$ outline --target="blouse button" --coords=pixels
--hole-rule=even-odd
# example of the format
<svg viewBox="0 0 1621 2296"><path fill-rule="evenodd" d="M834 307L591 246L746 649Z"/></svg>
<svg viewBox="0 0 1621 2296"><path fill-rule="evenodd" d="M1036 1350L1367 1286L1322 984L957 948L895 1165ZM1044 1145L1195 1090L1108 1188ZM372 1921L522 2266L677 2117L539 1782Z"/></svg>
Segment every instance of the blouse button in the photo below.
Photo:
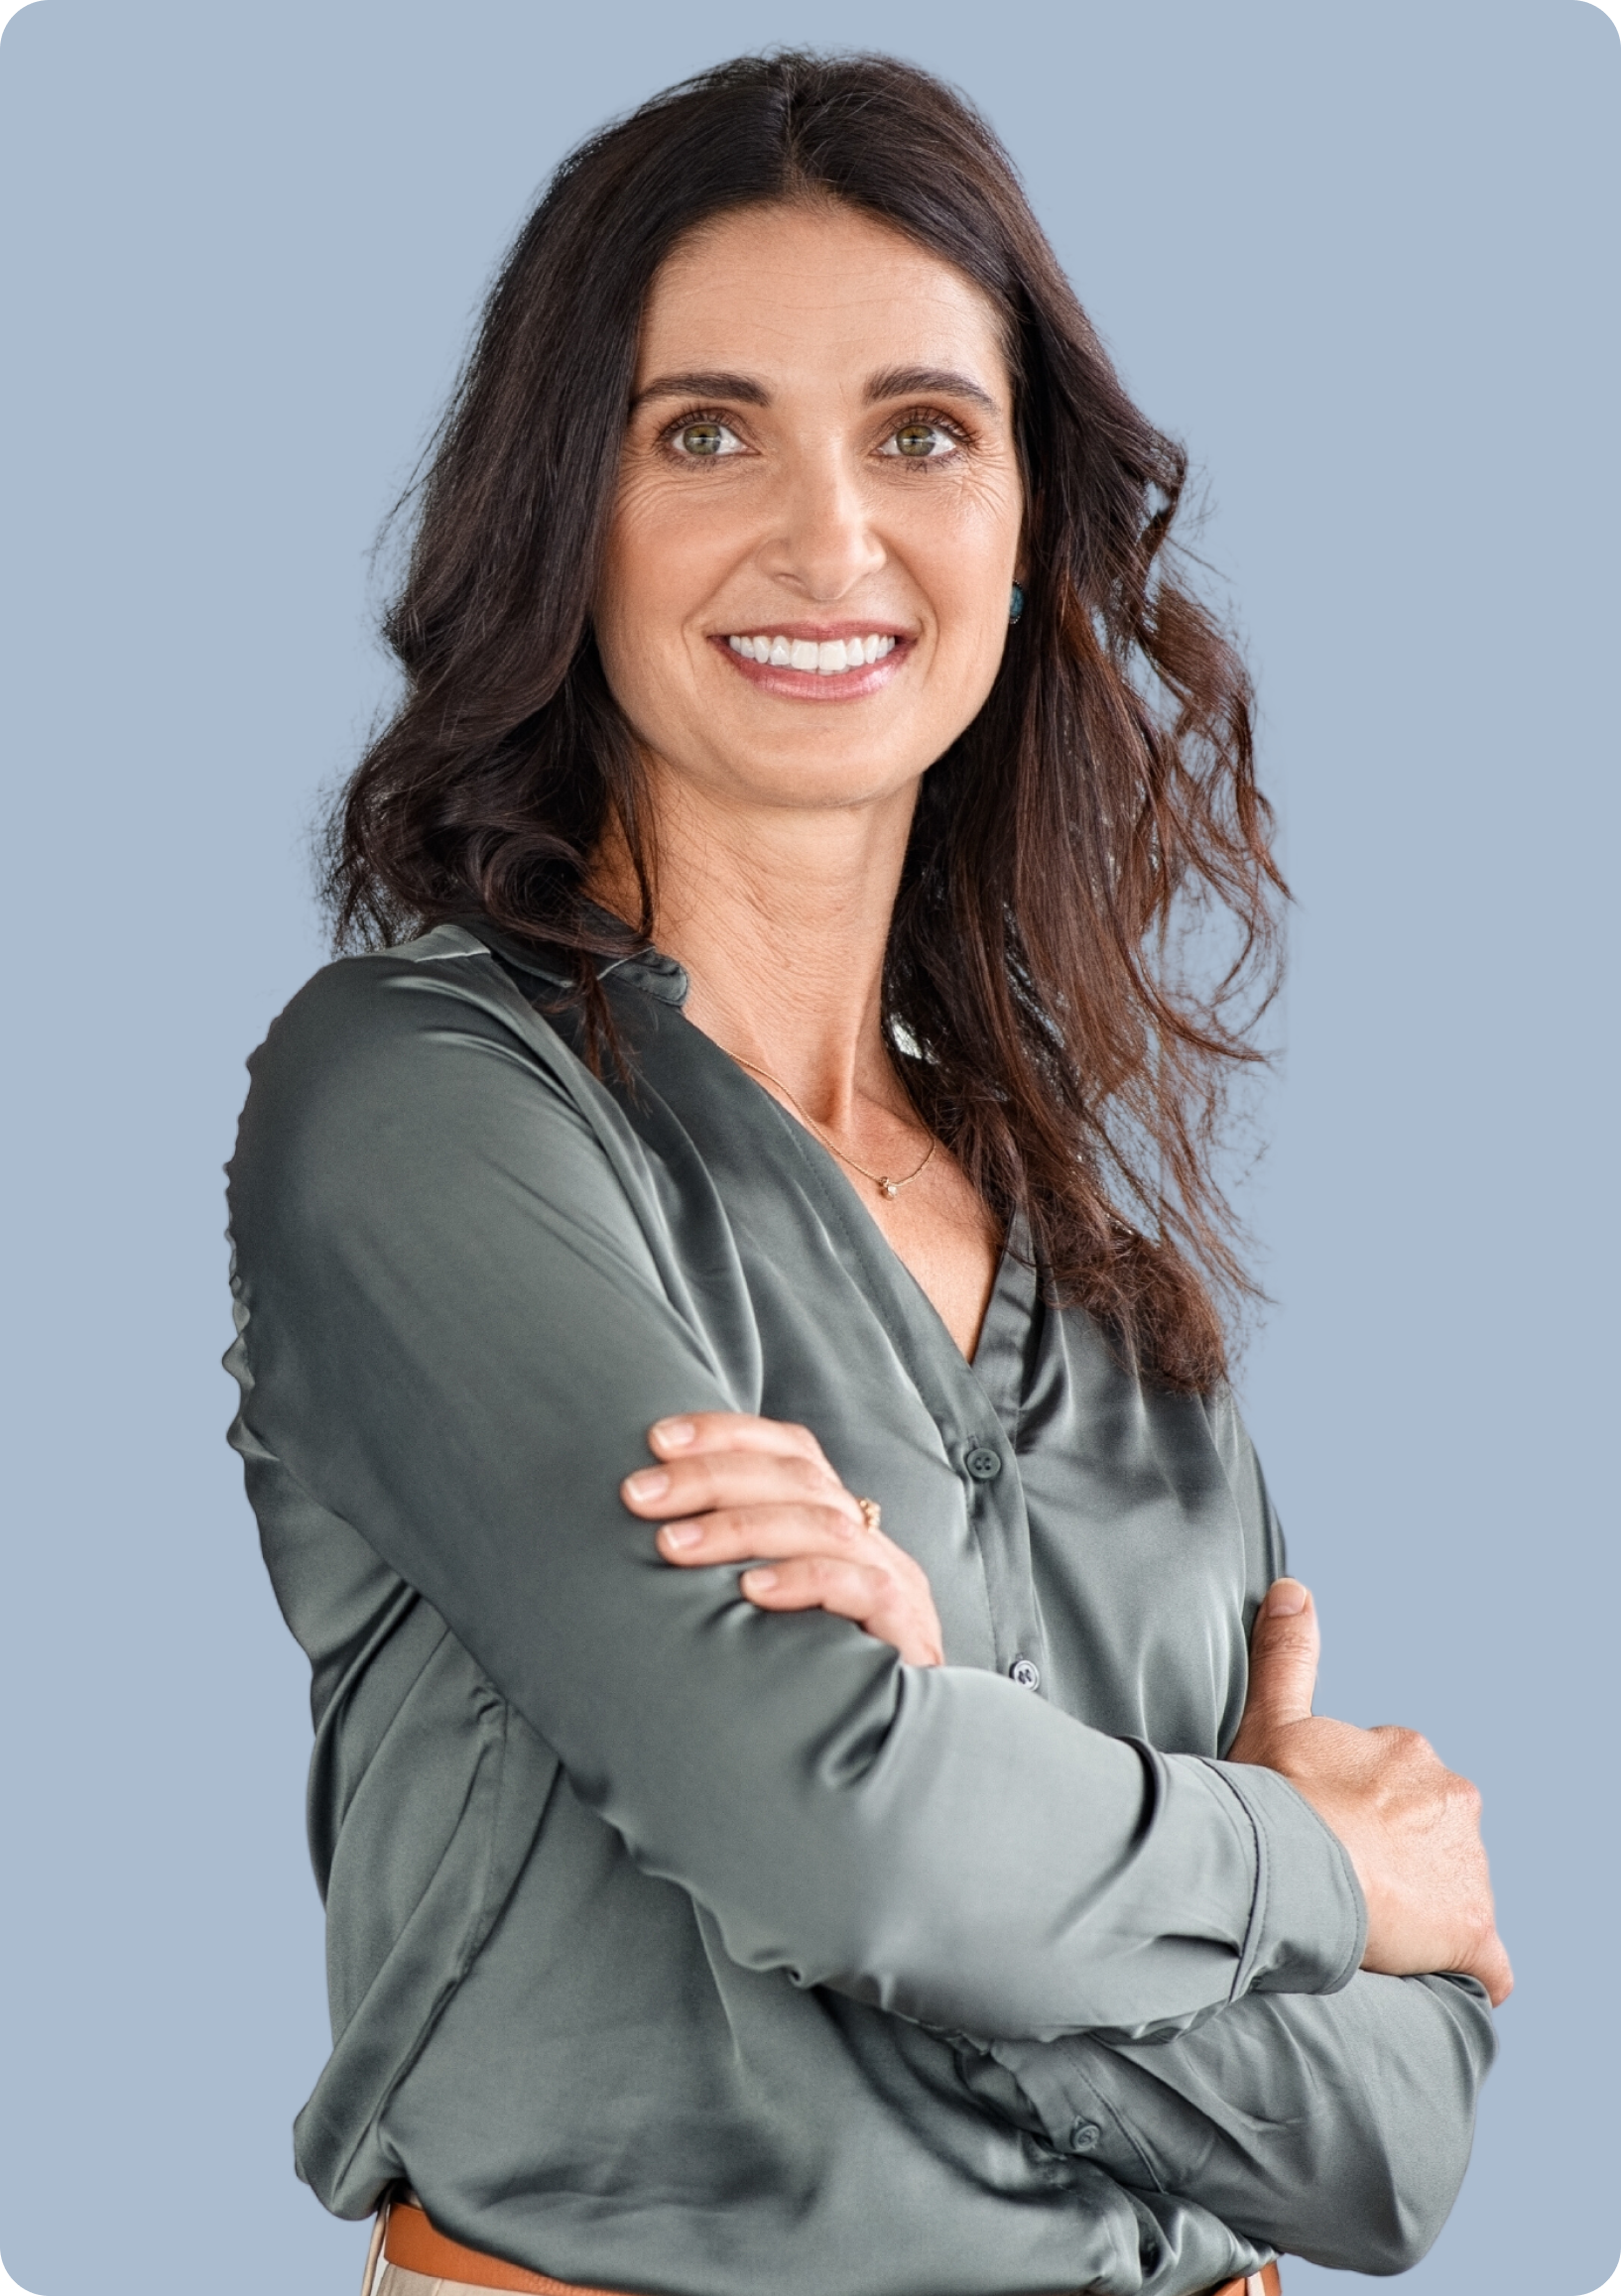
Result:
<svg viewBox="0 0 1621 2296"><path fill-rule="evenodd" d="M1002 1462L999 1452L987 1446L980 1446L968 1451L964 1463L969 1475L976 1481L987 1482L996 1478L1002 1470Z"/></svg>
<svg viewBox="0 0 1621 2296"><path fill-rule="evenodd" d="M1032 1660L1022 1654L1015 1657L1008 1669L1010 1679L1019 1686L1034 1689L1039 1688L1041 1680L1040 1670Z"/></svg>
<svg viewBox="0 0 1621 2296"><path fill-rule="evenodd" d="M1101 2131L1097 2124L1078 2118L1073 2124L1070 2134L1070 2147L1073 2152L1084 2152L1093 2149L1100 2139Z"/></svg>

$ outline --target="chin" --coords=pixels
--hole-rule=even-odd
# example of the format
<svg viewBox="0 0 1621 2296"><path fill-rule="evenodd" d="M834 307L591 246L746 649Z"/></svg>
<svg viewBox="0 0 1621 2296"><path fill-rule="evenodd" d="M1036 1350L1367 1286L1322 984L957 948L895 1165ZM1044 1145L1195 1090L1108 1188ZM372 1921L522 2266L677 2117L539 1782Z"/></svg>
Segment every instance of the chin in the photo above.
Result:
<svg viewBox="0 0 1621 2296"><path fill-rule="evenodd" d="M914 788L927 769L927 761L876 757L848 738L838 741L768 749L758 742L740 741L715 758L716 772L710 786L721 785L735 801L822 810L882 801Z"/></svg>

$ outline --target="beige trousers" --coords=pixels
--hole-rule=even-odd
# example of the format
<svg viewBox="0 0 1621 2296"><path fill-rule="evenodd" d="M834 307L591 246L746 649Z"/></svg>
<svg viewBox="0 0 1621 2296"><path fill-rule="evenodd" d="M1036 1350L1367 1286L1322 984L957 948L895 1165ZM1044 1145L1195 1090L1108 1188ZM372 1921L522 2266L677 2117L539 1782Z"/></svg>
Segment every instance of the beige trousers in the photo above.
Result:
<svg viewBox="0 0 1621 2296"><path fill-rule="evenodd" d="M489 2296L489 2292L462 2282L425 2276L384 2260L381 2254L386 2218L380 2215L374 2226L362 2286L362 2296Z"/></svg>
<svg viewBox="0 0 1621 2296"><path fill-rule="evenodd" d="M476 2289L465 2283L427 2277L391 2263L384 2263L376 2283L375 2296L489 2296L489 2291Z"/></svg>
<svg viewBox="0 0 1621 2296"><path fill-rule="evenodd" d="M386 2219L381 2215L374 2226L362 2286L362 2296L489 2296L489 2291L476 2288L467 2283L426 2276L385 2260L381 2253Z"/></svg>

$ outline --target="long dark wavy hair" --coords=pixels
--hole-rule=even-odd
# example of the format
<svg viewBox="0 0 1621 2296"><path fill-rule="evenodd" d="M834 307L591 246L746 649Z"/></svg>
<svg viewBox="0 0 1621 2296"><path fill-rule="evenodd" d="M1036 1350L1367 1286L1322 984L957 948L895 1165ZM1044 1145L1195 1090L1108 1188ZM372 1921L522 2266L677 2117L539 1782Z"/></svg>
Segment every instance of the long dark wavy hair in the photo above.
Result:
<svg viewBox="0 0 1621 2296"><path fill-rule="evenodd" d="M1251 685L1230 641L1171 565L1166 543L1185 488L1185 455L1132 405L1060 268L991 130L959 96L927 73L885 57L783 54L734 60L660 95L586 142L563 163L510 251L417 489L410 564L383 628L405 674L405 697L350 781L328 822L325 887L338 947L385 945L443 919L477 917L566 957L596 1059L612 1051L600 963L652 938L657 865L638 752L605 681L588 615L613 501L644 299L655 272L685 234L716 214L763 202L837 199L877 218L961 270L992 301L1005 333L1027 501L1025 609L984 708L925 778L889 938L883 1004L895 1062L918 1108L997 1213L1025 1211L1050 1297L1085 1306L1142 1373L1181 1391L1206 1391L1225 1376L1229 1314L1253 1293L1214 1164L1229 1080L1259 1055L1250 1032L1275 981L1278 877L1253 769ZM643 912L633 925L605 917L584 896L593 857L614 822L637 873Z"/></svg>

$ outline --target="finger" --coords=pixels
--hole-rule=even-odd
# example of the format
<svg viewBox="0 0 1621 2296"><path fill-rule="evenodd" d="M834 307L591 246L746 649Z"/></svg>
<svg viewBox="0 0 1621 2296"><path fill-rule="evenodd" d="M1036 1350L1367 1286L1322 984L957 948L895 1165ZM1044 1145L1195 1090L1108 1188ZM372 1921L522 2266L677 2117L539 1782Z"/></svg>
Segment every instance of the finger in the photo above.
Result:
<svg viewBox="0 0 1621 2296"><path fill-rule="evenodd" d="M909 1588L880 1566L815 1556L743 1572L738 1587L756 1607L775 1612L819 1609L857 1624L876 1638L889 1642L910 1664L940 1664L942 1655L932 1604L919 1605Z"/></svg>
<svg viewBox="0 0 1621 2296"><path fill-rule="evenodd" d="M666 1559L689 1567L760 1558L775 1560L821 1554L844 1560L858 1545L871 1543L860 1522L834 1508L798 1503L717 1510L696 1516L664 1521L657 1532L658 1544Z"/></svg>
<svg viewBox="0 0 1621 2296"><path fill-rule="evenodd" d="M861 1621L881 1606L892 1591L886 1575L879 1567L848 1559L815 1554L797 1557L742 1572L738 1586L758 1607L776 1609L824 1608L845 1619Z"/></svg>
<svg viewBox="0 0 1621 2296"><path fill-rule="evenodd" d="M1249 1684L1244 1725L1270 1729L1310 1717L1320 1650L1319 1625L1309 1593L1299 1581L1285 1578L1275 1581L1258 1614L1253 1631Z"/></svg>
<svg viewBox="0 0 1621 2296"><path fill-rule="evenodd" d="M787 1453L826 1464L821 1448L813 1434L802 1425L741 1413L711 1412L672 1416L654 1423L648 1434L649 1447L662 1459L702 1455L717 1451L763 1451Z"/></svg>
<svg viewBox="0 0 1621 2296"><path fill-rule="evenodd" d="M824 1461L800 1454L762 1451L723 1452L672 1460L668 1465L641 1469L624 1479L620 1490L625 1504L634 1513L666 1519L703 1514L716 1509L807 1502L832 1507L856 1523L861 1519L859 1506Z"/></svg>

